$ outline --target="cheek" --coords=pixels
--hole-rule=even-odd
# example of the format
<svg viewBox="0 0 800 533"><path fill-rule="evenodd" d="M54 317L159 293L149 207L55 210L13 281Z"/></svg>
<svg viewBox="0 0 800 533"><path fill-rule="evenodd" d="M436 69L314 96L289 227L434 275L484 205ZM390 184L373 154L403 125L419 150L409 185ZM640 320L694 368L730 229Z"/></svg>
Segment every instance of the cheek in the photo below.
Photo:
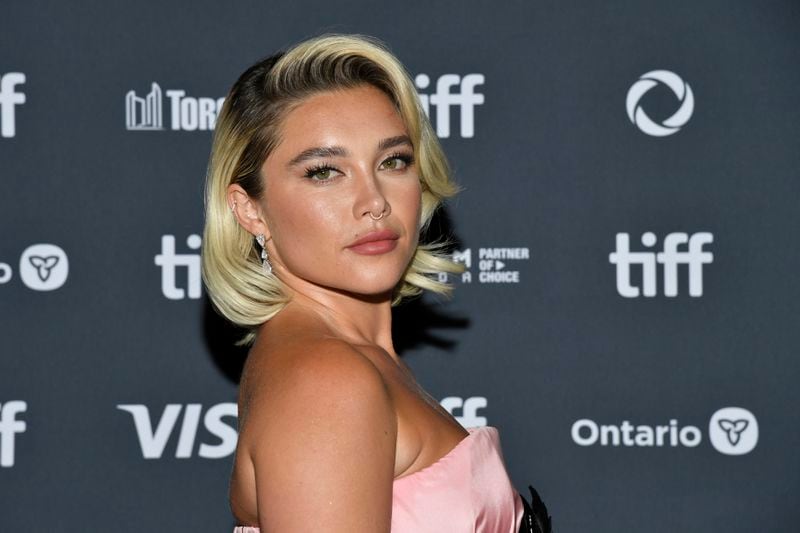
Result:
<svg viewBox="0 0 800 533"><path fill-rule="evenodd" d="M413 185L405 188L400 196L403 209L406 214L411 220L416 228L418 229L420 222L420 217L422 205L421 198L421 186L418 180Z"/></svg>
<svg viewBox="0 0 800 533"><path fill-rule="evenodd" d="M273 238L273 245L279 258L290 267L309 267L324 259L330 252L334 254L342 238L339 230L342 220L342 207L329 198L316 197L307 194L303 199L296 196L273 198L270 227Z"/></svg>

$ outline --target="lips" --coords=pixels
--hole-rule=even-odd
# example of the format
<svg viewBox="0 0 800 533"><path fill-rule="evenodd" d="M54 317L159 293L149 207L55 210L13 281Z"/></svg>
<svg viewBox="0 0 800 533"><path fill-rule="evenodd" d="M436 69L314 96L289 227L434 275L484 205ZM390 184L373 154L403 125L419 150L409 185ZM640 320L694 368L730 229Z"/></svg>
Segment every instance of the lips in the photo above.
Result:
<svg viewBox="0 0 800 533"><path fill-rule="evenodd" d="M357 253L369 255L385 253L392 250L396 247L399 236L394 232L390 230L382 230L369 233L351 244L347 248Z"/></svg>

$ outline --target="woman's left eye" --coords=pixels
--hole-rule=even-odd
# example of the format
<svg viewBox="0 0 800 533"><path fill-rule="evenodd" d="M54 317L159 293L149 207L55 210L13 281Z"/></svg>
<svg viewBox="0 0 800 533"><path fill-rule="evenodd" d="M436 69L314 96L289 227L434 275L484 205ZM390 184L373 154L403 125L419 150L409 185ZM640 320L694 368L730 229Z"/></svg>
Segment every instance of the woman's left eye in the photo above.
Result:
<svg viewBox="0 0 800 533"><path fill-rule="evenodd" d="M382 167L391 170L396 170L408 167L413 163L413 157L405 154L394 154L387 159L382 163Z"/></svg>

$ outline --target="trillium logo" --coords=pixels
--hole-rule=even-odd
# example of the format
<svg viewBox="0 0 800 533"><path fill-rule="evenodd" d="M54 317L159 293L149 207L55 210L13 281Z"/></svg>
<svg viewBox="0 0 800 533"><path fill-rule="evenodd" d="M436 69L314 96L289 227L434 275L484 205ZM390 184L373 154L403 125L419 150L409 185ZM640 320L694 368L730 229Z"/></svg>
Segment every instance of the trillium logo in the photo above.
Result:
<svg viewBox="0 0 800 533"><path fill-rule="evenodd" d="M42 282L46 282L50 276L53 268L59 261L59 257L55 255L45 256L45 257L34 255L29 256L29 261L33 266L35 268L39 278Z"/></svg>
<svg viewBox="0 0 800 533"><path fill-rule="evenodd" d="M745 419L730 420L726 419L721 419L717 421L721 428L727 432L728 441L735 446L739 442L741 434L749 425L749 421Z"/></svg>
<svg viewBox="0 0 800 533"><path fill-rule="evenodd" d="M626 103L626 108L629 119L634 124L643 132L649 135L661 137L673 134L680 130L691 118L694 107L694 97L690 86L686 83L675 73L665 70L654 70L642 75L639 80L632 85L627 94ZM681 103L680 107L675 113L660 124L652 120L640 105L641 98L649 91L660 83L666 85L675 95Z"/></svg>
<svg viewBox="0 0 800 533"><path fill-rule="evenodd" d="M749 410L738 407L726 407L715 412L709 423L709 438L713 446L720 452L727 455L745 455L754 449L758 441L759 433L757 420Z"/></svg>
<svg viewBox="0 0 800 533"><path fill-rule="evenodd" d="M28 247L23 253L20 259L20 276L24 284L33 290L48 291L57 289L64 284L68 276L69 269L67 256L63 249L54 244L40 243Z"/></svg>

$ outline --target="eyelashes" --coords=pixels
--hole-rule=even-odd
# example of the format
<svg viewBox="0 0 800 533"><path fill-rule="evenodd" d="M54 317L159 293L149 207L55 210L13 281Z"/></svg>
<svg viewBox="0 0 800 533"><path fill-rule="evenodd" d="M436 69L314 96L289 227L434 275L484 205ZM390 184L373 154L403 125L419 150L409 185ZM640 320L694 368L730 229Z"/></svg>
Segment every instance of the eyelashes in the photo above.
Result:
<svg viewBox="0 0 800 533"><path fill-rule="evenodd" d="M408 168L412 164L414 160L413 155L399 152L389 156L384 162L385 163L392 160L401 160L404 164L404 168Z"/></svg>
<svg viewBox="0 0 800 533"><path fill-rule="evenodd" d="M330 180L330 172L338 169L327 164L322 164L309 167L305 170L304 177L307 178L312 179L312 181L326 181ZM323 176L318 176L318 175L326 174Z"/></svg>
<svg viewBox="0 0 800 533"><path fill-rule="evenodd" d="M338 169L330 164L325 163L305 168L303 176L314 181L321 182L332 181L331 171L338 171ZM391 155L382 162L381 167L390 161L397 160L401 161L405 165L401 168L390 168L387 170L403 170L409 168L414 162L414 158L412 154L398 152Z"/></svg>

